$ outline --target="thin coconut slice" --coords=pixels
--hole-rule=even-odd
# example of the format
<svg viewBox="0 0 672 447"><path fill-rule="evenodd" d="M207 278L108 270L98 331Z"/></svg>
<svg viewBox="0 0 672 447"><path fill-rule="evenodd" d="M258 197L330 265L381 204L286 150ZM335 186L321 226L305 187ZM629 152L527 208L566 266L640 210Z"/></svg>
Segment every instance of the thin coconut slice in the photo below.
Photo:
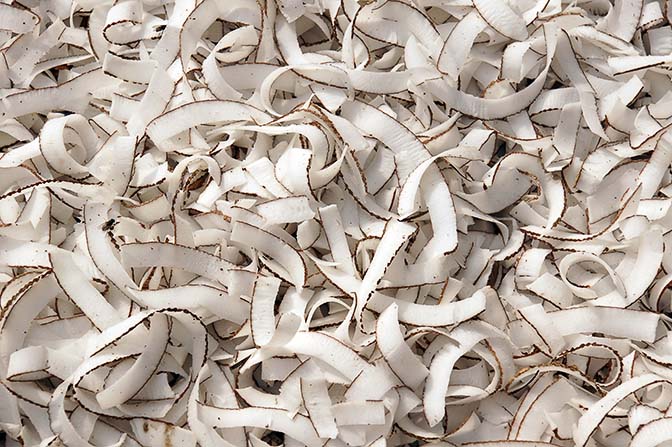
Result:
<svg viewBox="0 0 672 447"><path fill-rule="evenodd" d="M489 0L474 0L474 6L485 22L489 24L498 32L506 37L517 40L524 40L528 37L528 33L526 29L526 24L522 17L506 2L497 2Z"/></svg>
<svg viewBox="0 0 672 447"><path fill-rule="evenodd" d="M406 385L413 389L420 385L429 373L428 369L424 365L412 351L405 341L401 332L397 319L398 306L393 304L386 309L380 316L377 322L376 333L377 345L389 366L402 381Z"/></svg>
<svg viewBox="0 0 672 447"><path fill-rule="evenodd" d="M326 380L305 380L301 379L301 393L304 401L304 405L318 434L322 438L326 438L335 439L338 435L338 428L336 424L336 419L332 410Z"/></svg>

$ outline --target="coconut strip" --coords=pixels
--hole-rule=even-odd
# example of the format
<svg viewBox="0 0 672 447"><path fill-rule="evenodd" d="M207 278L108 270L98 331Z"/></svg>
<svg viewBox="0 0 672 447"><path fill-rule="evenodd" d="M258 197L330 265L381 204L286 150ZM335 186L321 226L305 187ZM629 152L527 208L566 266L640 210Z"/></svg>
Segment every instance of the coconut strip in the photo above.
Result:
<svg viewBox="0 0 672 447"><path fill-rule="evenodd" d="M194 102L186 104L162 115L149 122L146 129L148 136L153 140L159 143L197 125L221 122L244 121L252 121L260 123L265 123L271 119L265 113L253 107L238 102L210 100Z"/></svg>
<svg viewBox="0 0 672 447"><path fill-rule="evenodd" d="M170 335L167 316L162 313L155 313L149 318L150 328L147 342L142 353L133 365L125 374L112 384L97 394L96 398L102 409L107 409L119 405L131 398L140 391L157 367L162 357Z"/></svg>
<svg viewBox="0 0 672 447"><path fill-rule="evenodd" d="M156 290L134 290L130 292L136 301L151 309L161 309L166 307L183 309L195 312L200 308L207 309L211 314L238 324L245 322L249 317L250 304L241 299L235 299L227 294L225 290L207 285L187 285Z"/></svg>
<svg viewBox="0 0 672 447"><path fill-rule="evenodd" d="M232 241L253 247L263 253L279 261L287 270L293 283L297 288L301 288L305 284L306 276L306 267L303 259L298 251L288 245L281 239L271 233L244 222L238 222L234 225L231 237Z"/></svg>
<svg viewBox="0 0 672 447"><path fill-rule="evenodd" d="M490 337L499 337L503 336L495 328L484 325L466 323L451 331L450 336L459 343L459 347L453 344L446 344L434 357L430 366L423 395L424 411L428 422L431 428L441 421L445 414L445 396L450 382L451 372L458 359L476 346L476 344Z"/></svg>
<svg viewBox="0 0 672 447"><path fill-rule="evenodd" d="M644 374L630 379L613 389L605 396L589 408L581 417L578 422L573 438L577 446L585 446L594 432L598 427L601 422L607 415L611 411L623 400L633 393L641 389L651 385L663 382L663 379L654 374Z"/></svg>
<svg viewBox="0 0 672 447"><path fill-rule="evenodd" d="M244 426L265 428L284 433L295 440L307 445L314 445L320 443L319 438L311 424L309 418L298 415L293 421L284 411L266 408L253 407L241 409L223 409L206 406L201 406L200 411L204 423L214 427L230 428Z"/></svg>
<svg viewBox="0 0 672 447"><path fill-rule="evenodd" d="M398 306L394 304L386 309L380 316L377 322L376 331L376 335L377 345L389 366L402 381L406 385L413 389L419 386L430 372L412 351L403 338L397 319Z"/></svg>
<svg viewBox="0 0 672 447"><path fill-rule="evenodd" d="M479 314L485 309L486 303L486 291L477 291L474 295L463 300L452 302L440 303L436 305L426 305L397 300L380 293L374 293L371 298L367 303L367 309L381 313L391 305L396 304L398 308L400 322L406 323L418 326L430 326L435 327L451 325L467 320Z"/></svg>
<svg viewBox="0 0 672 447"><path fill-rule="evenodd" d="M307 197L302 196L290 197L271 201L258 205L257 209L259 213L266 221L269 225L296 222L302 222L311 219L315 214L311 208Z"/></svg>
<svg viewBox="0 0 672 447"><path fill-rule="evenodd" d="M255 345L262 346L268 343L273 337L275 330L275 314L274 316L275 301L281 281L273 277L262 277L257 278L254 286L250 311L250 316L251 332Z"/></svg>
<svg viewBox="0 0 672 447"><path fill-rule="evenodd" d="M462 68L467 59L472 46L477 37L485 28L487 24L475 10L463 18L455 27L444 44L438 63L439 70L450 75L453 79L457 79Z"/></svg>
<svg viewBox="0 0 672 447"><path fill-rule="evenodd" d="M376 252L362 281L356 294L357 300L355 308L355 316L359 322L361 314L379 282L390 264L408 239L416 230L414 226L396 221L389 221L386 226L385 231L381 239Z"/></svg>
<svg viewBox="0 0 672 447"><path fill-rule="evenodd" d="M672 439L672 435L670 435L672 428L672 418L666 417L657 419L643 425L634 435L630 445L634 447L652 447L658 445L662 442Z"/></svg>
<svg viewBox="0 0 672 447"><path fill-rule="evenodd" d="M120 322L122 318L114 307L110 305L79 268L73 264L73 257L64 252L59 251L55 251L49 255L55 278L59 285L67 294L70 298L87 316L98 328L105 329L115 324Z"/></svg>
<svg viewBox="0 0 672 447"><path fill-rule="evenodd" d="M188 247L175 244L155 242L124 244L120 251L123 264L127 267L145 267L160 266L183 269L224 284L228 277L228 272L234 265L218 257L202 251Z"/></svg>
<svg viewBox="0 0 672 447"><path fill-rule="evenodd" d="M476 10L489 25L502 35L511 39L518 40L525 40L528 36L525 23L522 17L515 12L507 3L497 2L490 0L476 0L473 2Z"/></svg>
<svg viewBox="0 0 672 447"><path fill-rule="evenodd" d="M326 380L312 379L301 379L301 394L303 398L304 404L311 420L318 434L322 438L326 438L335 439L338 435L338 428L336 425L336 419L331 407L331 401L328 392Z"/></svg>

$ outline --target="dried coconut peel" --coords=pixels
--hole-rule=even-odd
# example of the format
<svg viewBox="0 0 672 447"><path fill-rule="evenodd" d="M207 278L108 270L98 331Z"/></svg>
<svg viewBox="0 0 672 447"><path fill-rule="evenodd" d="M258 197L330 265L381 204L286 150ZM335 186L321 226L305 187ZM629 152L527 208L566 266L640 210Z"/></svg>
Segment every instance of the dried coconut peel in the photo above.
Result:
<svg viewBox="0 0 672 447"><path fill-rule="evenodd" d="M477 447L652 447L672 441L672 133L672 2L661 0L568 1L562 0L324 0L30 1L0 3L0 429L8 446L239 447L454 446Z"/></svg>

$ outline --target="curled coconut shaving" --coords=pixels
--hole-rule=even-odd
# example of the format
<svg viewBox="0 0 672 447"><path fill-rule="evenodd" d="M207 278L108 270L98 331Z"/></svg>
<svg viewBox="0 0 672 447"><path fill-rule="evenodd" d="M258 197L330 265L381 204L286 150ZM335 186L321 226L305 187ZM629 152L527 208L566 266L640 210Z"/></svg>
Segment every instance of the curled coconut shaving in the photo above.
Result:
<svg viewBox="0 0 672 447"><path fill-rule="evenodd" d="M118 0L0 2L0 426L6 446L88 446L319 447L424 445L485 447L654 446L672 439L672 248L672 23L672 5L666 0L567 1L563 0Z"/></svg>

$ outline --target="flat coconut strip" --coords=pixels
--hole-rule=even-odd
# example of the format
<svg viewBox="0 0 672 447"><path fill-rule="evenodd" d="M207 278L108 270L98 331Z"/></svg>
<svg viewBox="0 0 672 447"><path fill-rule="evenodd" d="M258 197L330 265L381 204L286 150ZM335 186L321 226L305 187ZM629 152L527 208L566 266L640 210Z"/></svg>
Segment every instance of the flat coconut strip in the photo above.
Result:
<svg viewBox="0 0 672 447"><path fill-rule="evenodd" d="M204 308L214 315L238 324L244 323L249 317L250 304L240 299L235 299L227 294L224 290L208 285L189 284L188 285L156 290L134 290L130 292L139 303L151 309L159 309L167 307L185 309L193 312L198 307Z"/></svg>
<svg viewBox="0 0 672 447"><path fill-rule="evenodd" d="M640 174L642 185L642 198L649 198L653 196L654 192L660 185L664 172L664 167L672 163L672 143L669 132L665 132L661 137L650 159Z"/></svg>
<svg viewBox="0 0 672 447"><path fill-rule="evenodd" d="M313 357L326 363L333 367L348 379L353 380L361 373L369 367L368 363L353 351L340 341L326 334L315 332L311 333L299 332L284 347L288 350L297 354L301 354Z"/></svg>
<svg viewBox="0 0 672 447"><path fill-rule="evenodd" d="M526 28L526 24L522 17L514 11L508 2L498 2L491 0L474 0L473 3L476 10L482 16L483 20L498 32L504 36L516 40L524 40L529 36Z"/></svg>
<svg viewBox="0 0 672 447"><path fill-rule="evenodd" d="M231 236L231 241L253 247L263 253L277 260L290 276L295 286L299 289L305 285L306 277L306 269L305 262L298 251L273 234L264 230L241 221L234 224Z"/></svg>
<svg viewBox="0 0 672 447"><path fill-rule="evenodd" d="M105 329L121 321L121 317L115 308L110 305L79 268L73 264L73 258L65 252L57 251L53 251L49 256L55 278L59 285L73 301L88 317L98 328Z"/></svg>
<svg viewBox="0 0 672 447"><path fill-rule="evenodd" d="M105 73L116 78L124 79L124 81L142 84L149 84L153 72L156 66L156 62L151 60L134 60L119 57L112 53L106 53L103 63L103 69Z"/></svg>
<svg viewBox="0 0 672 447"><path fill-rule="evenodd" d="M41 346L32 346L13 353L9 360L7 368L7 378L11 381L29 381L46 377L44 373L48 368L48 356L46 350Z"/></svg>
<svg viewBox="0 0 672 447"><path fill-rule="evenodd" d="M354 275L355 271L350 250L338 210L336 205L319 208L319 214L325 234L331 253L333 261L338 262L340 267L347 273Z"/></svg>
<svg viewBox="0 0 672 447"><path fill-rule="evenodd" d="M485 28L487 24L476 11L472 11L460 21L451 32L442 49L437 65L440 71L449 75L454 79L457 79L466 61L472 46L477 37Z"/></svg>
<svg viewBox="0 0 672 447"><path fill-rule="evenodd" d="M644 3L644 0L618 0L610 10L608 14L598 23L597 28L606 32L625 41L631 40L638 26Z"/></svg>
<svg viewBox="0 0 672 447"><path fill-rule="evenodd" d="M350 385L345 394L346 401L355 402L365 400L380 401L389 391L398 386L399 382L392 372L387 368L382 367L378 364L370 367L363 371Z"/></svg>
<svg viewBox="0 0 672 447"><path fill-rule="evenodd" d="M657 419L645 424L639 428L633 437L630 446L635 447L653 447L672 439L672 418L666 417Z"/></svg>
<svg viewBox="0 0 672 447"><path fill-rule="evenodd" d="M256 346L262 346L268 343L272 339L275 332L275 301L281 282L278 278L261 276L255 282L250 310L250 328L252 337Z"/></svg>
<svg viewBox="0 0 672 447"><path fill-rule="evenodd" d="M568 104L563 107L561 112L559 125L555 130L553 136L553 144L559 153L560 160L564 161L573 156L575 151L576 138L580 123L580 108L579 104Z"/></svg>
<svg viewBox="0 0 672 447"><path fill-rule="evenodd" d="M572 302L573 296L571 289L559 279L551 273L545 272L525 287L526 289L553 303L555 305L561 308L566 307Z"/></svg>
<svg viewBox="0 0 672 447"><path fill-rule="evenodd" d="M355 316L358 322L361 321L361 315L376 287L384 275L387 268L399 252L403 247L405 243L417 229L412 225L393 220L388 222L375 254L362 280L356 295Z"/></svg>
<svg viewBox="0 0 672 447"><path fill-rule="evenodd" d="M389 366L402 381L406 385L413 389L419 386L430 372L412 351L403 338L397 319L398 306L394 304L386 309L380 316L377 321L376 332L377 345Z"/></svg>
<svg viewBox="0 0 672 447"><path fill-rule="evenodd" d="M6 153L0 158L0 167L7 168L20 166L23 162L39 155L40 153L39 140L33 140L24 145L14 149L13 151Z"/></svg>
<svg viewBox="0 0 672 447"><path fill-rule="evenodd" d="M281 432L301 443L308 445L317 445L320 441L309 419L298 414L295 419L291 419L285 411L276 409L253 407L241 409L225 409L201 405L199 409L203 422L213 427L229 428L240 427L257 427Z"/></svg>
<svg viewBox="0 0 672 447"><path fill-rule="evenodd" d="M133 243L122 245L120 251L122 262L125 267L148 267L159 266L183 269L224 284L228 277L228 272L234 265L225 260L200 250L176 244L157 242L148 242L146 243Z"/></svg>
<svg viewBox="0 0 672 447"><path fill-rule="evenodd" d="M271 120L269 115L256 108L242 103L231 101L211 100L207 101L199 101L185 104L169 111L151 121L147 126L147 134L154 141L159 143L197 125L237 121L251 121L263 124Z"/></svg>
<svg viewBox="0 0 672 447"><path fill-rule="evenodd" d="M655 339L655 335L659 320L659 316L651 312L609 307L577 307L547 313L562 336L566 336L579 333L601 332L612 337L618 337L651 342ZM625 327L619 324L620 319L625 317L634 324ZM515 321L510 324L516 327L521 326L521 321Z"/></svg>
<svg viewBox="0 0 672 447"><path fill-rule="evenodd" d="M23 116L30 113L45 112L56 108L77 113L84 112L89 101L90 92L102 87L106 87L116 84L113 79L103 73L102 69L96 68L82 74L55 87L47 87L15 93L4 97L0 105L0 117L6 119Z"/></svg>
<svg viewBox="0 0 672 447"><path fill-rule="evenodd" d="M138 108L129 118L126 126L131 136L139 137L143 135L148 124L162 113L170 100L175 87L173 81L167 73L160 68L156 68L152 73L149 83Z"/></svg>
<svg viewBox="0 0 672 447"><path fill-rule="evenodd" d="M346 402L333 405L333 412L336 418L336 422L340 425L369 425L384 424L384 419L385 409L382 402L378 401L361 401L357 402Z"/></svg>
<svg viewBox="0 0 672 447"><path fill-rule="evenodd" d="M11 4L2 4L0 7L0 29L13 32L13 33L22 34L30 32L40 21L40 18L29 10L10 5Z"/></svg>
<svg viewBox="0 0 672 447"><path fill-rule="evenodd" d="M404 91L411 75L407 72L385 73L371 71L357 70L351 70L339 65L320 65L298 64L292 67L292 71L304 77L324 85L341 89L350 90L355 90L369 93L382 94L390 94L399 93Z"/></svg>
<svg viewBox="0 0 672 447"><path fill-rule="evenodd" d="M335 439L338 434L338 428L336 425L336 419L331 407L331 400L328 393L327 383L324 379L320 380L301 379L301 392L305 407L314 426L319 436L323 438Z"/></svg>
<svg viewBox="0 0 672 447"><path fill-rule="evenodd" d="M396 304L399 308L399 321L405 323L417 326L426 326L435 327L453 325L471 318L477 315L485 310L486 304L486 296L487 290L482 291L478 291L472 296L463 300L452 302L440 303L436 305L427 305L408 302L395 299L380 293L374 293L371 298L367 303L367 308L375 312L381 313L391 305Z"/></svg>
<svg viewBox="0 0 672 447"><path fill-rule="evenodd" d="M269 225L294 222L302 222L311 219L315 214L311 208L307 197L301 196L278 199L257 205L257 210Z"/></svg>

